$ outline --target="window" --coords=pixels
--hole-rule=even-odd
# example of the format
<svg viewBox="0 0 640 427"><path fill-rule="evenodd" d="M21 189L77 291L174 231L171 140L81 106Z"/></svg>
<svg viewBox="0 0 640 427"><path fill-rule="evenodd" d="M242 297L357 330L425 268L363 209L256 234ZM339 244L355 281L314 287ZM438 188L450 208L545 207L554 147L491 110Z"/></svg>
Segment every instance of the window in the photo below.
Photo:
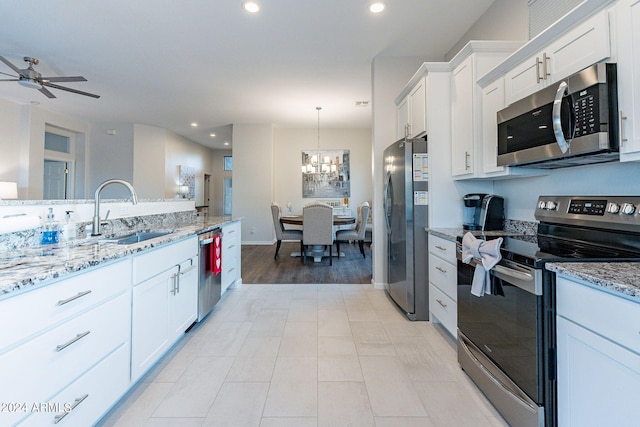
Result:
<svg viewBox="0 0 640 427"><path fill-rule="evenodd" d="M233 162L232 161L232 156L224 156L224 170L227 171L232 171Z"/></svg>

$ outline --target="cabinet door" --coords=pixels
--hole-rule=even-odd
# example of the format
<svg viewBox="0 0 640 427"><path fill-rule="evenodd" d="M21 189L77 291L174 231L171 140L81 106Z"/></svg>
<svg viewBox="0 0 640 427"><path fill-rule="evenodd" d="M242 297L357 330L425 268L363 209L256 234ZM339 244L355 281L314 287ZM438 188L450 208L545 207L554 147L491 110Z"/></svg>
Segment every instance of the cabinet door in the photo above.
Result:
<svg viewBox="0 0 640 427"><path fill-rule="evenodd" d="M169 308L171 293L174 288L176 277L177 268L153 277L133 288L132 339L132 380L134 381L138 378L163 354L165 349L170 345L169 330Z"/></svg>
<svg viewBox="0 0 640 427"><path fill-rule="evenodd" d="M410 118L409 122L410 126L409 130L411 137L419 137L425 135L427 132L427 121L426 117L427 113L426 102L426 79L422 78L410 93L410 103L409 112Z"/></svg>
<svg viewBox="0 0 640 427"><path fill-rule="evenodd" d="M543 88L546 82L545 77L545 68L548 72L549 62L545 53L541 52L539 54L524 61L505 74L506 95L506 104L508 105L525 97Z"/></svg>
<svg viewBox="0 0 640 427"><path fill-rule="evenodd" d="M402 100L402 101L397 107L397 139L401 139L408 136L408 127L410 118L409 115L409 96L408 96Z"/></svg>
<svg viewBox="0 0 640 427"><path fill-rule="evenodd" d="M619 6L618 26L620 30L618 34L619 46L619 56L618 67L620 118L621 123L620 148L622 161L640 160L640 0L624 0Z"/></svg>
<svg viewBox="0 0 640 427"><path fill-rule="evenodd" d="M453 176L469 175L474 173L474 136L473 131L474 127L473 112L474 99L473 94L474 85L473 56L470 56L455 69L452 77L451 106L452 116L451 114L452 152L452 172Z"/></svg>
<svg viewBox="0 0 640 427"><path fill-rule="evenodd" d="M174 289L170 289L170 334L173 334L174 339L180 337L185 331L197 319L198 279L199 258L195 257L180 264L180 272L176 277L176 285Z"/></svg>
<svg viewBox="0 0 640 427"><path fill-rule="evenodd" d="M640 419L640 407L637 403L637 393L640 388L640 355L614 343L562 317L558 317L557 324L558 388L558 421L560 426L625 426L636 425Z"/></svg>
<svg viewBox="0 0 640 427"><path fill-rule="evenodd" d="M504 171L506 167L497 165L497 112L505 107L504 79L500 78L494 83L484 88L482 95L483 119L482 158L482 168L484 173L495 173Z"/></svg>

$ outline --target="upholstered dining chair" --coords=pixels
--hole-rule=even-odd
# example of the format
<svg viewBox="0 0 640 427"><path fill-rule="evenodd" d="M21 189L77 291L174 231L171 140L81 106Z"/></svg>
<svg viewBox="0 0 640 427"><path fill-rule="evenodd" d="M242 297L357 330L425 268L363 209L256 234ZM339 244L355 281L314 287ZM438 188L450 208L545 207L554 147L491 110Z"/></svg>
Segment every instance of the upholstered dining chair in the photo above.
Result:
<svg viewBox="0 0 640 427"><path fill-rule="evenodd" d="M340 242L353 240L358 242L360 251L364 258L366 258L364 248L364 244L366 229L370 211L370 207L368 202L362 202L357 209L357 219L355 229L342 230L336 231L336 243L338 254L340 254Z"/></svg>
<svg viewBox="0 0 640 427"><path fill-rule="evenodd" d="M333 229L333 209L330 205L323 203L310 203L303 207L303 252L302 250L303 263L306 264L306 253L308 245L318 245L329 246L329 253L330 265L332 265Z"/></svg>
<svg viewBox="0 0 640 427"><path fill-rule="evenodd" d="M302 230L289 229L285 229L283 224L280 222L281 210L279 204L274 201L271 206L271 210L273 219L277 242L276 250L275 252L274 259L277 258L279 250L280 249L282 240L299 240L301 243L301 253L302 251Z"/></svg>

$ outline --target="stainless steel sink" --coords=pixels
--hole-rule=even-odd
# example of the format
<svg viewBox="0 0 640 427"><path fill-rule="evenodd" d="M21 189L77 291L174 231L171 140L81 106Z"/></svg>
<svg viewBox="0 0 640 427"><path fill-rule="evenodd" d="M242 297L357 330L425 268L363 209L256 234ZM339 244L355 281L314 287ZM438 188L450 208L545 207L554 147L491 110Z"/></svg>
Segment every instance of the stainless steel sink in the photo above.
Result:
<svg viewBox="0 0 640 427"><path fill-rule="evenodd" d="M171 234L171 231L140 231L128 234L114 237L110 238L106 238L100 239L101 242L108 243L115 243L125 245L137 243L155 238L161 237L166 235Z"/></svg>

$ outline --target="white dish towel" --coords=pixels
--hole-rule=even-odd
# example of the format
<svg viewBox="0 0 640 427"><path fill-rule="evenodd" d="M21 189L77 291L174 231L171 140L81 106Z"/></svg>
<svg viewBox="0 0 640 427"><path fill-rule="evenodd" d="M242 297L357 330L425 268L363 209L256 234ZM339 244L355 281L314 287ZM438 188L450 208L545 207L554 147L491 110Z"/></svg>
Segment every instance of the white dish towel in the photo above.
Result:
<svg viewBox="0 0 640 427"><path fill-rule="evenodd" d="M482 261L476 265L472 282L471 293L476 296L481 297L486 293L490 294L491 289L490 287L489 272L501 259L500 247L503 241L502 237L487 241L475 238L471 233L467 232L463 237L462 242L462 262L469 264L474 258Z"/></svg>

